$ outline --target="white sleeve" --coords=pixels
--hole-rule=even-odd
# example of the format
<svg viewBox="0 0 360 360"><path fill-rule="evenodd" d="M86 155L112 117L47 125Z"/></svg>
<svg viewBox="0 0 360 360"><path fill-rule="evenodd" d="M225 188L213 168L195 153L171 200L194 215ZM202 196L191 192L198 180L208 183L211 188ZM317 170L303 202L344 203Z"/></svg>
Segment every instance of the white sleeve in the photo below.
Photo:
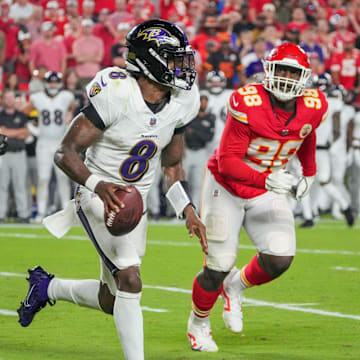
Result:
<svg viewBox="0 0 360 360"><path fill-rule="evenodd" d="M107 68L97 73L93 80L86 86L86 92L89 99L90 104L93 106L104 125L104 127L108 127L113 121L110 103L110 97L108 72Z"/></svg>
<svg viewBox="0 0 360 360"><path fill-rule="evenodd" d="M185 95L184 97L186 100L183 105L184 111L183 115L179 121L176 126L176 129L183 127L192 121L198 114L200 106L200 96L199 92L198 87L195 83L190 90L183 90Z"/></svg>

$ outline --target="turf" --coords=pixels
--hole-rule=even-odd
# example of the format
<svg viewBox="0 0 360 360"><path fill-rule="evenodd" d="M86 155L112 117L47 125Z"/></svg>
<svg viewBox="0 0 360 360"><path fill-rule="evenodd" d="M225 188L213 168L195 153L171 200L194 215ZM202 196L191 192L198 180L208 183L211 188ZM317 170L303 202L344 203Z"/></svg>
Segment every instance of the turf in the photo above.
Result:
<svg viewBox="0 0 360 360"><path fill-rule="evenodd" d="M215 359L222 360L335 360L360 359L360 243L359 228L349 229L342 223L326 221L320 223L313 229L297 229L298 253L290 269L279 279L270 284L248 290L245 294L247 300L244 305L244 333L234 335L226 329L221 318L222 304L218 300L211 317L213 335L220 349L218 353L198 353L190 350L185 333L191 302L190 290L194 276L202 267L202 254L197 240L189 238L184 226L153 225L149 226L147 251L141 271L144 286L141 304L145 308L166 310L166 312L143 311L144 321L146 360L165 360ZM112 317L93 310L78 307L67 302L59 302L53 307L48 306L39 313L29 328L22 328L13 313L4 316L4 310L15 312L27 290L25 275L27 269L39 264L57 276L68 278L99 278L99 258L80 227L72 229L65 239L55 239L42 227L0 227L0 360L81 360L124 359ZM238 266L246 264L255 252L245 233L241 233Z"/></svg>

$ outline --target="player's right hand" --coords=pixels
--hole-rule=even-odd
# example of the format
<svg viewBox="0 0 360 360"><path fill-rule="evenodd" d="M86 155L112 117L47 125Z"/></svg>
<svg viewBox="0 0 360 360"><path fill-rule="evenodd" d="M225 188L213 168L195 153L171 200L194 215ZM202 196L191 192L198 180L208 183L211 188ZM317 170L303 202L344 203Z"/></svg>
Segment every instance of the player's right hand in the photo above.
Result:
<svg viewBox="0 0 360 360"><path fill-rule="evenodd" d="M280 169L279 171L272 173L271 173L267 176L265 184L265 188L270 191L272 191L279 194L288 194L292 191L292 186L295 182L295 178L292 174L287 171Z"/></svg>
<svg viewBox="0 0 360 360"><path fill-rule="evenodd" d="M122 203L114 193L119 190L128 192L132 191L126 186L104 181L100 181L95 187L95 191L104 203L105 212L108 216L113 210L117 213L125 206L123 202Z"/></svg>

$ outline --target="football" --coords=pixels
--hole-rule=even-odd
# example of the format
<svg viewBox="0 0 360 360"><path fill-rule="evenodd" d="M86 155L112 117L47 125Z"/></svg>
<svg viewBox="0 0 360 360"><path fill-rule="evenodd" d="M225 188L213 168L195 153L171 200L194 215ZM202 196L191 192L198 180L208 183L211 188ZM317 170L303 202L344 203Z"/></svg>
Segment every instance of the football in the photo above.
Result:
<svg viewBox="0 0 360 360"><path fill-rule="evenodd" d="M104 218L105 224L108 230L111 234L115 236L119 236L124 235L132 231L137 225L140 221L143 214L143 202L142 197L140 193L135 186L131 185L129 187L133 191L129 192L119 190L114 193L124 204L126 206L117 213L113 211L108 215L104 212Z"/></svg>

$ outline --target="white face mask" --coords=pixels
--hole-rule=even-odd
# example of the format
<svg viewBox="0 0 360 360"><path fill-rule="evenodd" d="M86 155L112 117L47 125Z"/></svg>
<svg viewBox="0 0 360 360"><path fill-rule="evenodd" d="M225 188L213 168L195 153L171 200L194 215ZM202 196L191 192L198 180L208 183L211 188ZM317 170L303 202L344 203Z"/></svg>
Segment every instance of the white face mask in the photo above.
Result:
<svg viewBox="0 0 360 360"><path fill-rule="evenodd" d="M58 94L59 90L58 88L48 88L47 91L50 96L56 96Z"/></svg>

